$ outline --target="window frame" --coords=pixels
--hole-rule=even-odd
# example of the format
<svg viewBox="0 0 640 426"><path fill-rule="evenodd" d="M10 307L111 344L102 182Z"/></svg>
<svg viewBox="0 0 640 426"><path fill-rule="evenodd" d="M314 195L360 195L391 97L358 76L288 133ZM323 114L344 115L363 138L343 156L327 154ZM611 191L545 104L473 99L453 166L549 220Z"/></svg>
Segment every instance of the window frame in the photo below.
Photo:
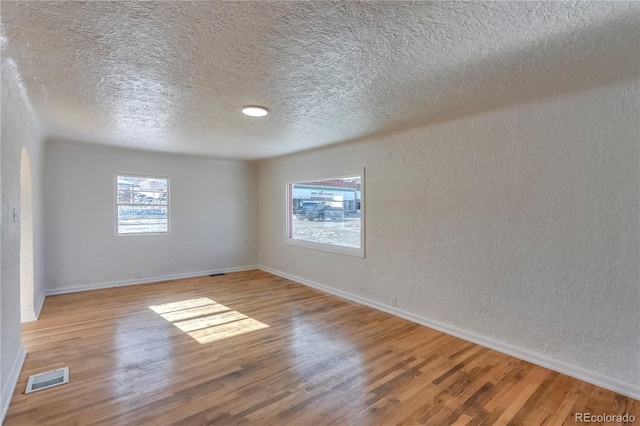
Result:
<svg viewBox="0 0 640 426"><path fill-rule="evenodd" d="M366 206L365 171L365 167L358 167L356 168L347 168L309 173L302 175L297 175L289 178L285 178L283 187L284 187L285 198L284 202L285 208L285 219L283 239L283 243L286 245L357 257L361 258L365 258L365 227ZM360 176L361 181L360 186L360 247L356 248L297 239L290 237L290 230L292 230L293 210L293 184L302 182L319 181L334 179L349 178L355 176Z"/></svg>
<svg viewBox="0 0 640 426"><path fill-rule="evenodd" d="M115 217L114 224L114 231L117 236L136 236L159 235L165 235L169 234L171 230L170 197L170 177L166 175L157 175L137 173L119 172L115 172L114 177L114 199L115 203L114 210ZM165 206L167 210L167 230L158 232L141 232L119 233L118 215L118 207L121 205L132 205L130 204L120 204L118 200L118 177L132 177L137 178L160 179L166 180L166 205L161 205L153 204L153 206Z"/></svg>

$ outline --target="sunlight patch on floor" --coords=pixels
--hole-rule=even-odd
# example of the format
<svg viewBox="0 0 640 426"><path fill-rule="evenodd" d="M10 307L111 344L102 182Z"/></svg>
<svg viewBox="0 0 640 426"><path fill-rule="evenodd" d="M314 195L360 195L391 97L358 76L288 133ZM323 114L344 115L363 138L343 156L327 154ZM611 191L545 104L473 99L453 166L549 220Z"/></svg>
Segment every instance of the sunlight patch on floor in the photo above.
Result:
<svg viewBox="0 0 640 426"><path fill-rule="evenodd" d="M201 344L209 343L231 337L262 329L268 328L268 325L254 319L207 298L199 298L169 303L148 307L153 311L167 320Z"/></svg>

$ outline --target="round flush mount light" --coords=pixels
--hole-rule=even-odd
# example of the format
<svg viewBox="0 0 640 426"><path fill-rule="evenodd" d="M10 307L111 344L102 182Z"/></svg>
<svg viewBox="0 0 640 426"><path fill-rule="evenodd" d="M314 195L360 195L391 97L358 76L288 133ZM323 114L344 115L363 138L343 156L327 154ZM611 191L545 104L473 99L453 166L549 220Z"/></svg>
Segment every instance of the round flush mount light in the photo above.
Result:
<svg viewBox="0 0 640 426"><path fill-rule="evenodd" d="M244 107L243 106L242 112L246 115L253 117L259 117L266 116L269 112L267 108L260 106L252 105L248 105Z"/></svg>

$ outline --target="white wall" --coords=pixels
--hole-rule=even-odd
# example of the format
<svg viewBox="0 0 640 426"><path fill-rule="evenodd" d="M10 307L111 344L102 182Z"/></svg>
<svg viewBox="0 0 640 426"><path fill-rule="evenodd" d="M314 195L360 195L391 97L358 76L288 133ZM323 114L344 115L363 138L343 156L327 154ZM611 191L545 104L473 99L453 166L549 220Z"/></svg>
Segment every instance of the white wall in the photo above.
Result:
<svg viewBox="0 0 640 426"><path fill-rule="evenodd" d="M12 208L20 215L20 168L22 147L28 148L32 169L33 245L34 280L33 306L37 306L42 299L43 292L42 219L42 180L41 176L42 160L42 140L40 126L29 103L13 62L7 59L2 59L1 90L0 98L1 110L0 168L2 172L1 185L1 208L0 213L1 231L0 250L2 254L0 273L0 370L1 406L0 421L5 413L22 364L24 354L21 343L20 328L21 319L20 304L20 221L13 222ZM34 316L32 311L26 316Z"/></svg>
<svg viewBox="0 0 640 426"><path fill-rule="evenodd" d="M135 282L147 282L166 277L205 273L215 270L255 266L257 262L257 164L217 160L211 158L130 150L85 143L55 140L47 142L45 150L45 241L47 293L65 292ZM115 231L114 186L116 172L163 175L170 176L170 233L162 235L117 236Z"/></svg>
<svg viewBox="0 0 640 426"><path fill-rule="evenodd" d="M569 96L509 108L415 130L263 161L259 165L259 265L354 295L364 286L363 297L385 305L391 296L397 296L398 310L441 323L487 341L503 342L539 357L591 374L594 381L640 396L639 230L639 81L627 81ZM313 170L366 166L366 259L284 245L285 180Z"/></svg>

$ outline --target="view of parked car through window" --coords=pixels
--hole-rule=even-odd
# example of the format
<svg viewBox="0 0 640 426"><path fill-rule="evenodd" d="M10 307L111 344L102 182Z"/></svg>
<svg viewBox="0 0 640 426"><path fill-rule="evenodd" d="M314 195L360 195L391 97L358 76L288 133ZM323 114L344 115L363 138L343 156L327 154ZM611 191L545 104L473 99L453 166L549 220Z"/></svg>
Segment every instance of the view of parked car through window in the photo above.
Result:
<svg viewBox="0 0 640 426"><path fill-rule="evenodd" d="M168 177L157 177L116 174L117 190L116 200L117 210L117 234L161 233L168 232Z"/></svg>
<svg viewBox="0 0 640 426"><path fill-rule="evenodd" d="M288 183L289 201L288 239L352 248L361 248L361 217L362 189L361 176L346 177L297 182Z"/></svg>

